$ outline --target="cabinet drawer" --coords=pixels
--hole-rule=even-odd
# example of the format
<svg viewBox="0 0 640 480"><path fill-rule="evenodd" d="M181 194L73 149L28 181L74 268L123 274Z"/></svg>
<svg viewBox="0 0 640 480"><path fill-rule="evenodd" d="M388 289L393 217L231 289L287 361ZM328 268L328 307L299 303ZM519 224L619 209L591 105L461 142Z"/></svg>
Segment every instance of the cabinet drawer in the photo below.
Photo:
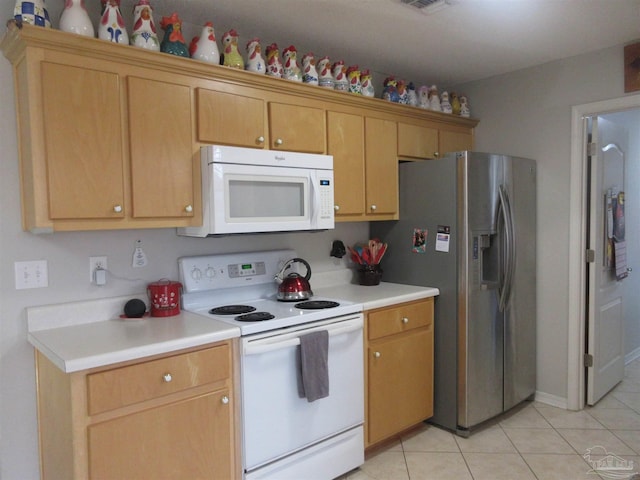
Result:
<svg viewBox="0 0 640 480"><path fill-rule="evenodd" d="M91 374L87 376L88 406L89 416L99 413L159 397L198 386L224 380L230 376L230 348L228 344L197 351Z"/></svg>
<svg viewBox="0 0 640 480"><path fill-rule="evenodd" d="M412 303L408 303L384 309L376 310L368 313L368 339L371 340L433 324L433 297L429 299Z"/></svg>

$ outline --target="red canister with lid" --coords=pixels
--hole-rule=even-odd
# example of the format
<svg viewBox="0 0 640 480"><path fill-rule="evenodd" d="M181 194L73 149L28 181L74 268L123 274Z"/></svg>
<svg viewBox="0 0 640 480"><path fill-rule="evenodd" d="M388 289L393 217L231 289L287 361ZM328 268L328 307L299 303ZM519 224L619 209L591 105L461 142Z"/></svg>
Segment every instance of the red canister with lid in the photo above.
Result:
<svg viewBox="0 0 640 480"><path fill-rule="evenodd" d="M150 302L150 317L165 317L178 315L180 312L180 298L182 287L181 282L171 281L165 278L158 281L151 283L146 287Z"/></svg>

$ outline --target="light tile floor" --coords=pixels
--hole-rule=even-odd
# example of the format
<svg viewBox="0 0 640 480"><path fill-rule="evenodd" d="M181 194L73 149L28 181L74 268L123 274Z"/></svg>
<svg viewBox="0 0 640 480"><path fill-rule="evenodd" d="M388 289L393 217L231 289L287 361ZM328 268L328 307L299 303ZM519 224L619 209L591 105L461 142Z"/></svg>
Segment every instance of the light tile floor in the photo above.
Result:
<svg viewBox="0 0 640 480"><path fill-rule="evenodd" d="M627 479L640 480L640 458L640 358L626 366L624 380L595 406L578 412L569 411L536 402L527 403L506 414L491 425L478 431L465 439L433 426L425 424L386 448L378 450L368 455L364 465L341 478L345 480L488 480L516 479L561 480ZM625 460L621 467L633 466L631 471L600 470L597 474L584 456L592 448L592 460L611 454Z"/></svg>

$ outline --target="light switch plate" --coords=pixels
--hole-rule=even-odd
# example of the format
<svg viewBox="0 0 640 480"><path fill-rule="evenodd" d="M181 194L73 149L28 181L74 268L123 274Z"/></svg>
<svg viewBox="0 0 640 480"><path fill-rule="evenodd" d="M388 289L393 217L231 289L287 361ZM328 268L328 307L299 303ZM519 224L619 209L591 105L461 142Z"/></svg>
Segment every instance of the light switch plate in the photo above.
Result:
<svg viewBox="0 0 640 480"><path fill-rule="evenodd" d="M14 262L15 278L15 289L22 289L41 288L48 287L48 268L46 260L38 260L36 261L32 261Z"/></svg>

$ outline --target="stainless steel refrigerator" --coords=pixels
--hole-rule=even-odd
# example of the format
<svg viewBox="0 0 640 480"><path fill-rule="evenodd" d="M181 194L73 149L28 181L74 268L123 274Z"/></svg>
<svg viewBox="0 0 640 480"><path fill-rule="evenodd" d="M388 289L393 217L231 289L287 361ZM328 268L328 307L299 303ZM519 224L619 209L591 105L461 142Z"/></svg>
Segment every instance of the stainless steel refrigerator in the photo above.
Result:
<svg viewBox="0 0 640 480"><path fill-rule="evenodd" d="M434 416L430 421L466 437L475 426L508 410L534 394L536 385L536 165L533 160L475 152L456 152L438 160L400 163L400 221L371 222L371 235L390 244L382 265L384 281L416 285L438 287L441 291L435 302L435 359Z"/></svg>

